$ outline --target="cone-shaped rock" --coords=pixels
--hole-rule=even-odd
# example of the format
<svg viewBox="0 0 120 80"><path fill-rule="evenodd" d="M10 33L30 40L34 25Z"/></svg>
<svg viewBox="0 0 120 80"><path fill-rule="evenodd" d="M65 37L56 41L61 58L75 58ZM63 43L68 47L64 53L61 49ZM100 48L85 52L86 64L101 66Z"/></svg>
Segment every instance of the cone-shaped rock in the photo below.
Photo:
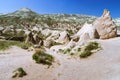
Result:
<svg viewBox="0 0 120 80"><path fill-rule="evenodd" d="M94 26L96 30L99 35L99 38L102 39L107 39L112 38L117 36L117 29L115 24L112 20L111 15L110 17L110 12L109 11L105 9L102 16L96 20L95 21L93 24L93 26Z"/></svg>

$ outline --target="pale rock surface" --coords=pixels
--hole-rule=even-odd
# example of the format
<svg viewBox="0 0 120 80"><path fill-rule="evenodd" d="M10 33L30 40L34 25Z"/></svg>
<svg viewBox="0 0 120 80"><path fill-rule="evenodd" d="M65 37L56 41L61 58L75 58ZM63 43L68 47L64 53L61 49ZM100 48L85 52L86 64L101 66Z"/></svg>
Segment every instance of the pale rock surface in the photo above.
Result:
<svg viewBox="0 0 120 80"><path fill-rule="evenodd" d="M76 37L76 36L80 38L79 39L77 43L78 45L82 45L86 43L87 41L95 38L95 34L94 36L95 32L95 26L94 28L92 24L85 23L81 29L77 32L78 33L73 36Z"/></svg>
<svg viewBox="0 0 120 80"><path fill-rule="evenodd" d="M70 41L70 37L67 31L64 31L60 33L60 37L56 40L56 42L64 44L68 43Z"/></svg>
<svg viewBox="0 0 120 80"><path fill-rule="evenodd" d="M51 39L48 39L44 40L44 46L48 48L49 48L53 45L54 41Z"/></svg>
<svg viewBox="0 0 120 80"><path fill-rule="evenodd" d="M97 33L98 32L100 40L101 39L107 39L112 38L117 36L117 29L115 24L112 20L111 15L110 17L110 12L109 11L105 9L102 16L96 20L95 21L93 24L96 29Z"/></svg>

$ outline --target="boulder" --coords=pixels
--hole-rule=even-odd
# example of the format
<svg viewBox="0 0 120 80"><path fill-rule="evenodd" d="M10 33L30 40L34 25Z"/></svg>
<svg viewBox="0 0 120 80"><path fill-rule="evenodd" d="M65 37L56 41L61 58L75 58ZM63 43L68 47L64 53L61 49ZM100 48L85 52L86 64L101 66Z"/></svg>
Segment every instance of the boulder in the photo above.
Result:
<svg viewBox="0 0 120 80"><path fill-rule="evenodd" d="M115 24L112 20L111 15L110 17L110 12L109 11L105 9L102 16L94 21L93 25L95 28L98 34L100 39L106 39L113 38L117 36L117 29Z"/></svg>

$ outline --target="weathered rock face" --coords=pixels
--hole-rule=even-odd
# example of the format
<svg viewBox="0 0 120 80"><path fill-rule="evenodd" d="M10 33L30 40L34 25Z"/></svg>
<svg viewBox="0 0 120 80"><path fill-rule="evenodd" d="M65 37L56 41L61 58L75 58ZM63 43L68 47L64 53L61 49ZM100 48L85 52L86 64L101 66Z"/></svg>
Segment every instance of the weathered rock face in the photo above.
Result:
<svg viewBox="0 0 120 80"><path fill-rule="evenodd" d="M85 23L81 29L77 32L78 33L73 36L76 37L76 36L80 38L78 39L76 40L78 40L77 44L81 45L86 43L86 41L90 40L95 38L95 27L91 24ZM74 41L74 38L73 39Z"/></svg>
<svg viewBox="0 0 120 80"><path fill-rule="evenodd" d="M60 37L56 40L56 42L64 44L69 42L70 41L70 37L68 33L66 32L68 31L64 31L60 33Z"/></svg>
<svg viewBox="0 0 120 80"><path fill-rule="evenodd" d="M76 36L81 36L79 37L86 35L84 34L88 34L90 39L94 39L95 28L94 28L92 24L85 23L81 29L77 32Z"/></svg>
<svg viewBox="0 0 120 80"><path fill-rule="evenodd" d="M51 39L46 39L44 42L44 46L48 48L51 48L49 47L53 46L54 41Z"/></svg>
<svg viewBox="0 0 120 80"><path fill-rule="evenodd" d="M29 32L27 35L27 37L25 41L25 43L30 43L28 42L35 44L37 44L37 46L42 46L43 44L43 40L37 35L39 34L34 34L34 36L32 32Z"/></svg>
<svg viewBox="0 0 120 80"><path fill-rule="evenodd" d="M93 25L98 33L100 39L107 39L112 38L117 36L117 29L115 24L112 20L111 15L110 17L110 12L109 11L105 9L102 16L96 20L95 21L93 24Z"/></svg>
<svg viewBox="0 0 120 80"><path fill-rule="evenodd" d="M25 43L31 42L31 43L35 44L35 40L34 40L32 32L31 31L28 35L27 33L27 39L26 37Z"/></svg>

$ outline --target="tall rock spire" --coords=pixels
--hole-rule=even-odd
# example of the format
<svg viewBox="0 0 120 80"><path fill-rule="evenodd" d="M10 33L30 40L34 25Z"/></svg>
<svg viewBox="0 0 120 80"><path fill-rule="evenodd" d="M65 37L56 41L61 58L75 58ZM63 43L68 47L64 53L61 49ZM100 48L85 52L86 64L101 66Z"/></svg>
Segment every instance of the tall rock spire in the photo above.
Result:
<svg viewBox="0 0 120 80"><path fill-rule="evenodd" d="M99 34L99 38L102 39L107 39L112 38L117 36L117 29L115 24L112 20L112 18L110 14L110 11L106 10L108 9L105 9L102 16L100 18L96 19L94 23L93 24L93 25L98 33Z"/></svg>

